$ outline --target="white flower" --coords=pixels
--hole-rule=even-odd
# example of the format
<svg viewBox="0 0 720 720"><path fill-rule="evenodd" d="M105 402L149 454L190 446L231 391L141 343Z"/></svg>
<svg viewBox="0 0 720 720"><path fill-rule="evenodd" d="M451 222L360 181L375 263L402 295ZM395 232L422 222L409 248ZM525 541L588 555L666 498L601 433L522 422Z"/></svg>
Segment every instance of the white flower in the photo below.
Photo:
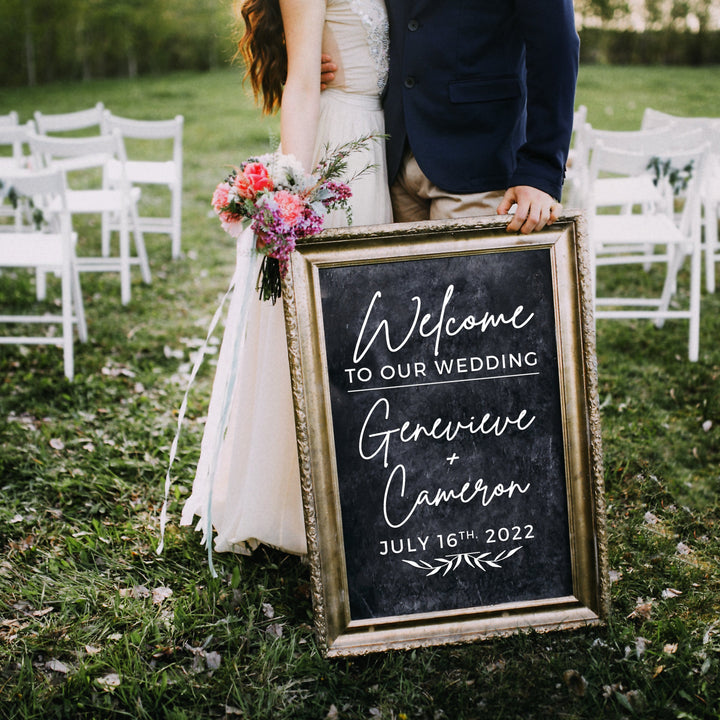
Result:
<svg viewBox="0 0 720 720"><path fill-rule="evenodd" d="M302 165L294 155L277 152L262 156L257 160L266 166L270 174L273 184L276 189L286 189L290 190L307 187L308 178Z"/></svg>

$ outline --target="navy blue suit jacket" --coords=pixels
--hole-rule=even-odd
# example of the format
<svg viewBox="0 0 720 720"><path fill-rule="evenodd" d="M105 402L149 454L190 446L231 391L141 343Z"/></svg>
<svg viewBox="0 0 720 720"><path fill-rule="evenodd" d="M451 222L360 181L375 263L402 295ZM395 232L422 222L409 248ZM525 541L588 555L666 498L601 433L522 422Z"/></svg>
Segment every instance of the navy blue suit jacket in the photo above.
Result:
<svg viewBox="0 0 720 720"><path fill-rule="evenodd" d="M519 185L531 185L560 199L572 124L580 42L575 29L572 0L386 0L390 24L390 71L384 102L386 123L388 167L391 182L396 176L407 140L422 170L433 183L451 193L465 193L500 190Z"/></svg>

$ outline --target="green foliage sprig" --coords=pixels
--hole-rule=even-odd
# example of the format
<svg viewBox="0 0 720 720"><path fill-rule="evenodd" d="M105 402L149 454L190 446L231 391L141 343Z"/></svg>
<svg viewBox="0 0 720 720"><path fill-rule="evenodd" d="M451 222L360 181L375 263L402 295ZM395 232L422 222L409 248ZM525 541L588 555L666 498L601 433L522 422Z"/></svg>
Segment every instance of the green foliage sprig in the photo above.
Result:
<svg viewBox="0 0 720 720"><path fill-rule="evenodd" d="M6 187L2 180L0 180L0 196L8 199L14 209L18 209L21 200L26 200L28 208L31 212L30 216L35 229L40 230L46 223L42 210L36 207L31 197L25 196L17 192L15 188L11 186Z"/></svg>
<svg viewBox="0 0 720 720"><path fill-rule="evenodd" d="M672 189L674 195L677 196L686 190L693 173L694 162L692 160L682 168L677 168L672 165L669 159L663 159L659 157L652 157L646 168L654 172L653 182L657 187L661 180L665 180Z"/></svg>

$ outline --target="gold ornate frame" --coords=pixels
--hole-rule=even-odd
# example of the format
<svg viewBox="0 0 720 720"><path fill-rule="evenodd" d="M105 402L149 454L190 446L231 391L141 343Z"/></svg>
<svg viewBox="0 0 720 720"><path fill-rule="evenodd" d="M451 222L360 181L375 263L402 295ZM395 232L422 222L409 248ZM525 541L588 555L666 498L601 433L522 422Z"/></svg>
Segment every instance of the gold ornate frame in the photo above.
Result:
<svg viewBox="0 0 720 720"><path fill-rule="evenodd" d="M576 628L603 622L609 612L609 594L600 424L597 385L591 268L584 217L577 213L565 215L551 227L531 235L508 234L499 218L427 222L331 230L299 245L293 256L284 294L286 322L316 628L323 651L328 656L347 656L387 650L470 641L530 629L541 631ZM525 249L549 249L551 259L566 476L573 595L555 598L467 608L446 612L352 620L350 614L324 341L322 310L319 295L318 268L429 257L442 257L500 251L521 252Z"/></svg>

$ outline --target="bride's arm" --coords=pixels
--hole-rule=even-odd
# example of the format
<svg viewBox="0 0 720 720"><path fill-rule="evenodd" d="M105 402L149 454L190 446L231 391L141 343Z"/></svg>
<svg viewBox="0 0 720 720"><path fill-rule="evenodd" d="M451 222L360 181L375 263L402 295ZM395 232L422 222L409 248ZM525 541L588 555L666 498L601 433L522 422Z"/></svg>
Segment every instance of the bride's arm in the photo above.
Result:
<svg viewBox="0 0 720 720"><path fill-rule="evenodd" d="M284 153L295 155L307 171L311 171L319 114L320 86L318 82L318 68L321 62L321 51L325 9L325 0L280 0L288 60L288 72L281 103L281 148Z"/></svg>

